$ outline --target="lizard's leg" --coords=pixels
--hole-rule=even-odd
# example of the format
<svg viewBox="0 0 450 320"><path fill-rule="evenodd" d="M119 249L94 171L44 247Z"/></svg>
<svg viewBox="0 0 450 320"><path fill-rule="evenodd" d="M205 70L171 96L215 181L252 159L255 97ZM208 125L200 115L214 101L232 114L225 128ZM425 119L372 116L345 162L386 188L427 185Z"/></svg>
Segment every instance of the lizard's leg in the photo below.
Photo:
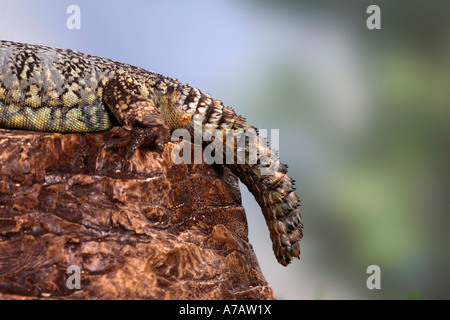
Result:
<svg viewBox="0 0 450 320"><path fill-rule="evenodd" d="M110 133L110 138L114 138L106 143L104 148L108 149L115 148L124 148L123 157L125 161L131 157L139 146L155 145L158 151L162 152L164 148L164 144L170 141L170 128L151 99L140 94L140 84L135 80L130 77L125 76L121 76L108 81L103 90L103 99L105 103L122 126L113 128Z"/></svg>
<svg viewBox="0 0 450 320"><path fill-rule="evenodd" d="M105 149L124 148L124 160L128 160L139 146L147 146L154 145L159 152L164 151L164 144L170 140L170 131L167 132L164 128L156 127L150 128L132 127L124 125L126 126L116 127L112 128L110 132L110 140L105 143L104 147Z"/></svg>

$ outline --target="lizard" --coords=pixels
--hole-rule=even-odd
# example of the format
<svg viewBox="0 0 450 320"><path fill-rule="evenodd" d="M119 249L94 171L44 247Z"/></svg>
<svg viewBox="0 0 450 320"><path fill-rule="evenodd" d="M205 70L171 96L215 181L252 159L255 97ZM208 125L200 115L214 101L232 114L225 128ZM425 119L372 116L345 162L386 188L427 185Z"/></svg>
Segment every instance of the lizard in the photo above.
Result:
<svg viewBox="0 0 450 320"><path fill-rule="evenodd" d="M111 139L105 143L105 148L123 148L122 159L126 162L140 146L153 146L162 153L165 144L169 142L173 131L182 128L192 131L196 123L205 132L217 131L224 135L231 131L250 131L255 128L247 124L246 119L235 113L233 109L196 88L172 78L121 62L68 49L0 40L0 127L4 128L63 133L86 133L110 130ZM260 206L270 233L274 253L279 263L286 266L295 258L300 258L300 243L303 226L299 209L300 201L296 193L295 181L287 175L287 165L280 162L275 152L268 147L263 138L256 133L254 142L244 148L244 157L241 163L224 164L246 185ZM249 150L251 146L258 150L256 158L251 159ZM239 149L236 141L231 146L237 158ZM272 169L269 174L261 169Z"/></svg>

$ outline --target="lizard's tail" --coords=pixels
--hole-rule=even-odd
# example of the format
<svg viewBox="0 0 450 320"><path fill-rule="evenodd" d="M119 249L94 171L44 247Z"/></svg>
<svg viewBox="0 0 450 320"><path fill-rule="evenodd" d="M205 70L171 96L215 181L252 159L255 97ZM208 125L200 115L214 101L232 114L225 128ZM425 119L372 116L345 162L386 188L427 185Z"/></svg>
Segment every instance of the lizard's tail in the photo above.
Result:
<svg viewBox="0 0 450 320"><path fill-rule="evenodd" d="M187 87L182 91L181 100L177 105L182 107L176 112L169 112L166 118L173 128L184 126L184 117L191 120L189 128L201 127L204 136L219 138L219 145L223 147L221 152L225 157L225 165L229 167L247 187L255 197L262 210L269 229L275 255L279 263L287 267L294 257L299 258L300 254L299 242L302 237L302 224L299 209L300 202L295 192L294 181L287 176L287 166L279 162L277 154L267 146L265 139L259 137L255 129L247 124L244 118L236 115L232 108L224 107L220 101L211 99L209 95L200 93L199 90ZM165 109L161 108L163 114Z"/></svg>
<svg viewBox="0 0 450 320"><path fill-rule="evenodd" d="M230 140L225 143L229 150L233 150L234 164L227 165L247 187L254 196L261 208L269 229L275 255L279 263L287 267L294 257L299 258L300 254L299 242L302 237L302 223L299 208L300 202L295 192L295 183L287 174L287 166L279 161L277 153L269 148L265 139L260 137L255 129L245 123L245 119L234 114L232 109L224 107L223 112L229 116L221 118L225 123L232 115L234 134L236 138L232 143L232 148L230 148ZM227 148L223 151L227 155Z"/></svg>
<svg viewBox="0 0 450 320"><path fill-rule="evenodd" d="M274 152L263 144L263 139L257 137L256 145L259 155L256 164L251 164L247 157L245 164L239 165L228 165L231 169L247 187L254 196L261 208L269 229L275 255L279 263L285 266L289 264L294 257L299 258L300 252L299 242L302 237L302 223L299 208L300 202L295 192L295 184L293 180L287 176L287 166L282 163L274 156Z"/></svg>

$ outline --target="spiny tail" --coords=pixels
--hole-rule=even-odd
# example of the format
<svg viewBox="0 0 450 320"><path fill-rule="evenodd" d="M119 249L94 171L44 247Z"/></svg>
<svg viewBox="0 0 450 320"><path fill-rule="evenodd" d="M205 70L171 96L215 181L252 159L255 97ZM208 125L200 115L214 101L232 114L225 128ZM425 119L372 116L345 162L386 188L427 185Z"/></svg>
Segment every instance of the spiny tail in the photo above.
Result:
<svg viewBox="0 0 450 320"><path fill-rule="evenodd" d="M198 89L187 86L176 91L173 96L175 103L168 101L162 100L160 109L172 129L184 127L195 131L195 127L200 127L204 136L215 137L211 140L217 143L215 139L219 138L219 143L222 147L225 161L223 163L231 169L247 187L255 197L262 210L269 229L275 255L279 263L287 267L294 257L299 258L300 254L299 242L302 237L302 224L299 209L300 202L295 192L294 181L286 175L287 166L279 162L277 155L267 145L265 139L259 137L255 129L247 124L244 118L235 114L232 108L224 107L219 100L214 100L207 94L201 93ZM235 139L231 140L227 139L231 134ZM233 159L229 162L230 152Z"/></svg>
<svg viewBox="0 0 450 320"><path fill-rule="evenodd" d="M247 187L254 196L261 208L269 229L275 255L279 263L286 266L291 262L294 257L299 258L300 254L300 249L299 242L302 237L302 223L299 208L300 202L295 192L295 185L293 180L287 176L287 166L279 161L276 153L268 147L265 139L255 135L252 142L251 133L250 138L246 139L248 144L245 148L245 164L227 165ZM253 128L245 124L243 128L245 132L255 132ZM252 149L257 150L257 154L256 158L252 157ZM239 148L235 148L236 153L239 153ZM236 154L236 159L239 160L240 156Z"/></svg>

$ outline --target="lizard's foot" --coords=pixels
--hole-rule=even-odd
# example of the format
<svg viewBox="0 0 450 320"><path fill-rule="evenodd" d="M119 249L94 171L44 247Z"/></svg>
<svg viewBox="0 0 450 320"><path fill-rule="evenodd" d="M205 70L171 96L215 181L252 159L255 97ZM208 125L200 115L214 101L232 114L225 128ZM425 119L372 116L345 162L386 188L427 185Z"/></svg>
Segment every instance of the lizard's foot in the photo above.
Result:
<svg viewBox="0 0 450 320"><path fill-rule="evenodd" d="M141 94L143 83L127 74L121 75L108 81L103 90L103 99L106 104L119 122L127 125L117 128L113 128L110 132L110 138L114 138L106 143L104 147L105 150L119 148L123 149L122 162L124 165L129 160L139 146L145 146L154 145L159 152L163 152L164 144L170 141L170 129L166 121L155 104L154 100Z"/></svg>
<svg viewBox="0 0 450 320"><path fill-rule="evenodd" d="M109 135L109 140L103 145L103 149L108 150L127 147L126 146L130 139L131 132L133 131L133 128L125 125L126 126L120 126L114 127L110 130Z"/></svg>
<svg viewBox="0 0 450 320"><path fill-rule="evenodd" d="M123 149L122 157L122 169L139 146L155 146L158 152L163 152L165 143L170 142L170 129L166 126L144 127L138 127L122 126L112 128L110 132L110 140L105 143L103 149L107 150L116 149Z"/></svg>

